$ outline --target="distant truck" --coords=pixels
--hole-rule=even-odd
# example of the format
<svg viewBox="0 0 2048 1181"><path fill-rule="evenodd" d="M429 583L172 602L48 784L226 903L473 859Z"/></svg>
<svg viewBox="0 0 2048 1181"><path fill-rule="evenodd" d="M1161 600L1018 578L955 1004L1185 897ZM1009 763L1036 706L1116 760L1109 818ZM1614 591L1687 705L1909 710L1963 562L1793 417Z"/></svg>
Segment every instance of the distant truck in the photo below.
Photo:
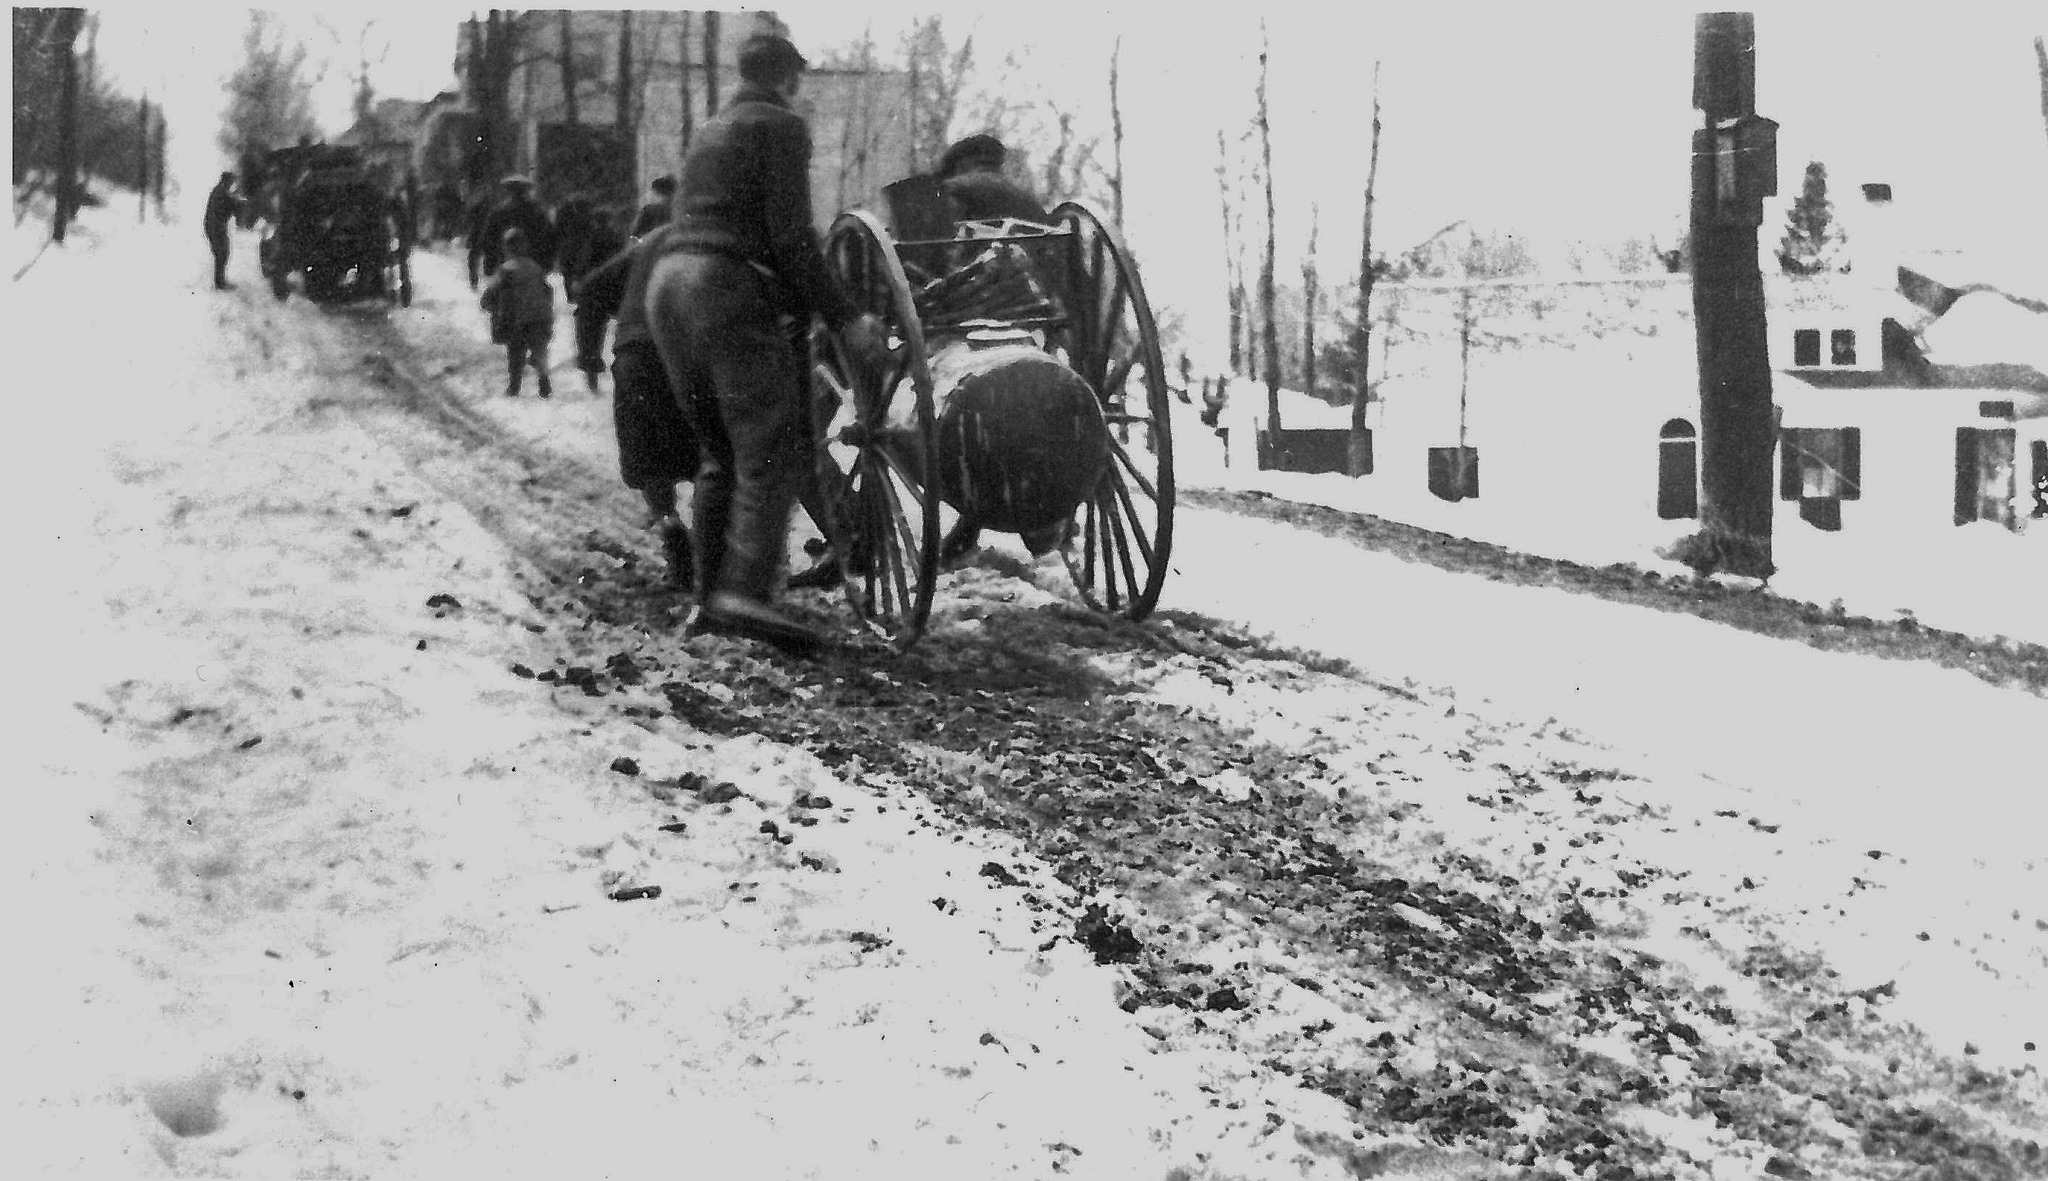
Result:
<svg viewBox="0 0 2048 1181"><path fill-rule="evenodd" d="M391 184L385 171L368 165L357 148L322 144L306 144L265 153L257 201L268 224L258 252L261 268L277 300L289 299L295 275L306 298L323 305L377 297L409 307L413 293L410 260L413 237L412 212L404 191Z"/></svg>

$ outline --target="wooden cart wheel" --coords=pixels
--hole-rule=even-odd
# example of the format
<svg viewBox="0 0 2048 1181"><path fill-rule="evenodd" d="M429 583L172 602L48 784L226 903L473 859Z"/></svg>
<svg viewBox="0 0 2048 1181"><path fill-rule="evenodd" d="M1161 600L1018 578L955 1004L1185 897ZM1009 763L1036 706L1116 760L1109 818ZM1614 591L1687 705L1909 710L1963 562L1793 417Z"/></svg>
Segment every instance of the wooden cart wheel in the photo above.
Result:
<svg viewBox="0 0 2048 1181"><path fill-rule="evenodd" d="M1135 264L1119 233L1084 202L1067 202L1054 210L1054 221L1068 231L1065 324L1054 347L1065 352L1068 363L1098 394L1108 428L1111 459L1095 492L1077 510L1073 535L1063 552L1080 593L1093 607L1137 621L1154 609L1168 571L1174 501L1170 397L1153 317Z"/></svg>
<svg viewBox="0 0 2048 1181"><path fill-rule="evenodd" d="M938 571L940 532L939 495L927 472L928 457L936 453L933 390L922 329L913 306L910 288L889 232L869 213L859 211L843 214L832 226L825 245L826 265L858 311L876 313L888 328L888 354L876 365L854 356L837 335L819 328L811 337L812 426L816 467L826 520L819 523L840 559L849 602L860 619L900 648L907 648L920 637L929 615Z"/></svg>

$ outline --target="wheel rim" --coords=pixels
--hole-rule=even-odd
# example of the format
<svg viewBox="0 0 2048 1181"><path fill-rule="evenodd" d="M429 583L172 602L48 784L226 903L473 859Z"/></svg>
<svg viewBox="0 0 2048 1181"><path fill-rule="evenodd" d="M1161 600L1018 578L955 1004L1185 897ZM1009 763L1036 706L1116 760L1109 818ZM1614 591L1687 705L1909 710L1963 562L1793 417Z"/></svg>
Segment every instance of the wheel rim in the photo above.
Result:
<svg viewBox="0 0 2048 1181"><path fill-rule="evenodd" d="M1119 234L1087 205L1070 201L1054 211L1055 220L1068 231L1066 325L1056 346L1097 395L1107 423L1111 458L1095 491L1077 509L1071 536L1062 552L1081 596L1095 608L1139 620L1156 606L1169 566L1174 495L1170 399L1154 320L1135 265Z"/></svg>
<svg viewBox="0 0 2048 1181"><path fill-rule="evenodd" d="M834 333L814 330L811 343L813 441L825 520L819 523L840 559L848 601L859 619L901 649L920 638L929 616L937 574L940 532L939 497L926 469L935 444L933 392L922 332L913 307L909 285L887 231L866 212L842 214L826 241L826 262L857 311L878 314L889 331L889 354L877 365L853 357Z"/></svg>

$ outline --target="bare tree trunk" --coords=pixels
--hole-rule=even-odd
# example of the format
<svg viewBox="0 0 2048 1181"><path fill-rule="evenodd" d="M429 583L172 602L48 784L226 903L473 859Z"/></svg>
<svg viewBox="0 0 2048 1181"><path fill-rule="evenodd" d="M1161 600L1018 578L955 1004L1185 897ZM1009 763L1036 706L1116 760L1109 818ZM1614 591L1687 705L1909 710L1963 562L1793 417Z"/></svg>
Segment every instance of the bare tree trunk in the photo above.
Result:
<svg viewBox="0 0 2048 1181"><path fill-rule="evenodd" d="M1110 65L1109 83L1112 127L1113 167L1109 182L1112 200L1112 212L1114 219L1120 227L1124 221L1124 181L1123 152L1124 132L1119 93L1121 36L1114 43Z"/></svg>
<svg viewBox="0 0 2048 1181"><path fill-rule="evenodd" d="M138 225L146 221L150 179L150 105L146 92L140 102L138 150L139 173L137 186L138 192ZM243 177L243 183L247 185L248 179Z"/></svg>
<svg viewBox="0 0 2048 1181"><path fill-rule="evenodd" d="M92 12L85 20L82 27L85 43L82 59L80 90L81 95L89 97L94 93L97 80L97 37L100 27L100 20L97 12Z"/></svg>
<svg viewBox="0 0 2048 1181"><path fill-rule="evenodd" d="M1259 60L1260 73L1257 94L1257 120L1261 149L1261 169L1264 191L1266 219L1266 239L1259 279L1259 296L1263 333L1262 347L1268 398L1269 430L1276 435L1281 430L1279 346L1276 331L1276 215L1267 91L1269 40L1262 20L1262 45Z"/></svg>
<svg viewBox="0 0 2048 1181"><path fill-rule="evenodd" d="M167 124L160 106L156 118L156 131L154 152L153 183L153 194L157 209L157 215L160 220L164 217L165 199L165 165L167 150Z"/></svg>
<svg viewBox="0 0 2048 1181"><path fill-rule="evenodd" d="M1319 279L1317 267L1317 243L1319 227L1319 206L1312 202L1309 235L1302 268L1304 298L1303 379L1305 392L1314 398L1317 391L1316 333L1315 326L1319 296Z"/></svg>
<svg viewBox="0 0 2048 1181"><path fill-rule="evenodd" d="M835 211L851 208L850 194L866 188L867 173L874 135L875 60L871 28L865 31L854 64L859 72L854 100L842 125L836 190L837 200Z"/></svg>
<svg viewBox="0 0 2048 1181"><path fill-rule="evenodd" d="M486 184L512 168L518 154L513 139L513 121L509 108L511 79L517 64L515 41L519 26L516 16L503 10L490 10L484 22L472 22L472 47L473 91L477 96L480 126L472 157L471 178L473 183Z"/></svg>
<svg viewBox="0 0 2048 1181"><path fill-rule="evenodd" d="M2038 36L2032 42L2036 53L2041 86L2041 105L2044 124L2044 130L2048 130L2048 39Z"/></svg>
<svg viewBox="0 0 2048 1181"><path fill-rule="evenodd" d="M719 79L719 52L721 15L716 11L706 11L703 15L703 57L706 73L706 118L717 115L720 106Z"/></svg>
<svg viewBox="0 0 2048 1181"><path fill-rule="evenodd" d="M1239 255L1228 174L1229 157L1225 133L1219 129L1217 136L1219 156L1216 168L1222 212L1223 241L1226 259L1225 282L1228 313L1228 370L1233 376L1240 372L1243 361L1242 348L1244 311L1243 288L1240 278Z"/></svg>
<svg viewBox="0 0 2048 1181"><path fill-rule="evenodd" d="M637 114L634 109L633 20L634 12L630 9L620 10L620 27L617 58L617 82L614 92L614 130L622 141L632 144L634 130L637 125ZM633 154L637 160L637 143Z"/></svg>
<svg viewBox="0 0 2048 1181"><path fill-rule="evenodd" d="M692 88L692 13L686 10L681 13L681 27L679 35L679 70L681 149L686 156L694 135L695 119L695 103Z"/></svg>
<svg viewBox="0 0 2048 1181"><path fill-rule="evenodd" d="M77 8L58 9L56 39L61 48L58 128L59 142L59 170L53 240L61 245L65 241L68 228L76 213L79 201L79 158L78 113L79 81L75 45L85 11Z"/></svg>
<svg viewBox="0 0 2048 1181"><path fill-rule="evenodd" d="M1371 331L1372 296L1377 276L1373 250L1373 228L1381 128L1379 85L1380 65L1376 60L1373 75L1373 93L1369 166L1364 193L1359 277L1351 342L1354 366L1351 426L1354 443L1362 442L1368 406L1373 398L1369 377L1369 354Z"/></svg>
<svg viewBox="0 0 2048 1181"><path fill-rule="evenodd" d="M1056 116L1058 136L1054 150L1049 154L1044 165L1042 191L1051 200L1056 200L1062 196L1063 173L1066 157L1073 139L1072 115L1060 111Z"/></svg>
<svg viewBox="0 0 2048 1181"><path fill-rule="evenodd" d="M1457 499L1462 499L1467 480L1468 462L1468 428L1469 362L1473 319L1471 286L1460 288L1459 322L1460 326L1460 381L1457 447L1453 464L1453 489Z"/></svg>
<svg viewBox="0 0 2048 1181"><path fill-rule="evenodd" d="M566 9L558 11L558 61L561 78L565 120L572 126L580 125L580 112L578 98L578 80L575 67L574 40L571 11Z"/></svg>

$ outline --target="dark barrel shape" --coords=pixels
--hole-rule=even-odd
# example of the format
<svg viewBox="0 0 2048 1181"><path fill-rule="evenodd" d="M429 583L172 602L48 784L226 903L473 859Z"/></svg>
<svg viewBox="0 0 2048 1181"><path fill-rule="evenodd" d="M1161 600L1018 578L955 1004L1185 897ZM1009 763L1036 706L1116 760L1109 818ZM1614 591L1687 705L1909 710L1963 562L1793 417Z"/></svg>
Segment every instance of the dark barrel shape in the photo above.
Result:
<svg viewBox="0 0 2048 1181"><path fill-rule="evenodd" d="M944 501L989 529L1025 534L1065 521L1095 490L1108 460L1108 433L1099 403L1087 383L1063 362L1043 351L1026 332L987 332L945 344L930 356L936 418L935 474Z"/></svg>

